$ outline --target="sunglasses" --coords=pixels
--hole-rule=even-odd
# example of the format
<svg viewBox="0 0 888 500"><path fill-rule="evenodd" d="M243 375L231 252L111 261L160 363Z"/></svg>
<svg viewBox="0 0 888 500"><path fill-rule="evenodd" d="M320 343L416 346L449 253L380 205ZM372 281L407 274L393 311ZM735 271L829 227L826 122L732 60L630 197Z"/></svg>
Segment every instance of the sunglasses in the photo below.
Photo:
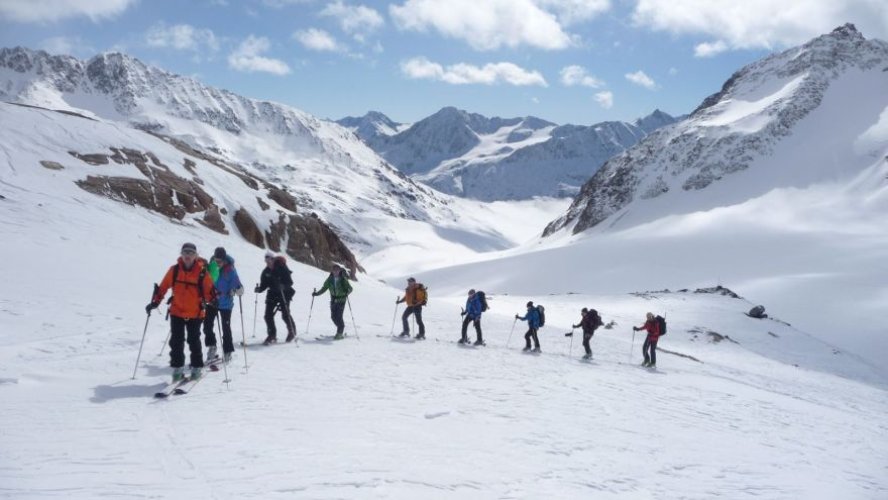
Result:
<svg viewBox="0 0 888 500"><path fill-rule="evenodd" d="M192 250L184 250L180 253L184 256L187 255L191 256L192 255L196 255L196 252Z"/></svg>

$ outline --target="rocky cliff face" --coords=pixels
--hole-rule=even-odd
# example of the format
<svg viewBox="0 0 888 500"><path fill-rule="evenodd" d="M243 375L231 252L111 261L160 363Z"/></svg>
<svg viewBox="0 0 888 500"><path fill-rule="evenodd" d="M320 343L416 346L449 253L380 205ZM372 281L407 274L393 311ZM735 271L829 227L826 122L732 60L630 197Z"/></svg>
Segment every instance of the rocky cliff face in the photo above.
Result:
<svg viewBox="0 0 888 500"><path fill-rule="evenodd" d="M774 178L773 184L748 187L756 182L747 179L734 191L759 195L766 189L808 180L814 181L826 161L835 162L837 151L826 148L833 158L813 158L814 165L785 162L772 167L769 160L779 148L783 159L786 148L817 149L837 135L835 127L845 127L841 134L862 134L873 124L857 110L859 103L868 100L876 111L888 106L888 72L888 44L878 40L867 40L851 25L846 25L805 44L770 56L736 71L719 92L705 99L695 111L680 123L656 131L632 148L608 161L582 188L565 215L549 224L546 236L568 227L575 233L594 227L611 217L619 217L639 202L669 196L671 206L680 205L686 198L680 194L710 189L714 184L730 182L737 174L762 164L761 179ZM827 106L802 127L798 124L816 112L828 94L847 104ZM721 200L695 197L695 209L717 207ZM871 95L848 95L852 88L866 89ZM855 133L849 126L860 127ZM844 148L852 144L838 144Z"/></svg>

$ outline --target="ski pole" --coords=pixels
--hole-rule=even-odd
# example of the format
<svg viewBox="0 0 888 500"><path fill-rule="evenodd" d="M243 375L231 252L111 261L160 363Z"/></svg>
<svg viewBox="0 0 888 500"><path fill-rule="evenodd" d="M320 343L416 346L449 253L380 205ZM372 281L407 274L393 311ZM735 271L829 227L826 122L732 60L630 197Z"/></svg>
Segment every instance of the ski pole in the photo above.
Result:
<svg viewBox="0 0 888 500"><path fill-rule="evenodd" d="M508 338L507 345L507 349L508 347L517 322L517 318L515 318L514 322L513 320L513 325L510 331L509 340Z"/></svg>
<svg viewBox="0 0 888 500"><path fill-rule="evenodd" d="M222 362L224 371L225 379L224 381L228 390L230 390L230 380L228 374L227 368L227 364L224 359L224 347L225 343L224 336L224 332L221 321L221 309L217 309L217 315L216 317L219 334L219 337L222 338L223 354L223 360ZM229 317L229 331L230 329L230 315Z"/></svg>
<svg viewBox="0 0 888 500"><path fill-rule="evenodd" d="M145 325L143 332L142 338L140 343L140 347L135 365L133 374L132 379L135 380L136 373L141 354L144 341L147 330L148 324L151 316L150 311L147 314Z"/></svg>
<svg viewBox="0 0 888 500"><path fill-rule="evenodd" d="M575 328L572 327L570 338L571 338L570 343L569 353L569 357L572 357L572 346L575 329Z"/></svg>
<svg viewBox="0 0 888 500"><path fill-rule="evenodd" d="M254 323L253 327L252 338L256 338L256 325L257 321L258 305L258 294L259 293L255 294L254 309ZM256 284L256 288L258 288L260 284Z"/></svg>
<svg viewBox="0 0 888 500"><path fill-rule="evenodd" d="M391 329L390 334L392 336L394 336L394 330L397 314L398 309L400 304L397 300L400 298L396 296L396 304L395 311L393 317Z"/></svg>
<svg viewBox="0 0 888 500"><path fill-rule="evenodd" d="M634 342L636 330L633 327L633 334L632 341L629 353L629 357L628 358L631 363L631 353L633 352L634 348Z"/></svg>
<svg viewBox="0 0 888 500"><path fill-rule="evenodd" d="M246 373L248 371L247 358L247 353L245 335L244 319L243 315L242 296L239 295L238 298L240 310L240 316L242 328L242 338L243 342L242 343L244 354L244 369Z"/></svg>
<svg viewBox="0 0 888 500"><path fill-rule="evenodd" d="M171 335L171 328L170 328L167 335L166 339L162 345L162 348L160 352L157 357L163 356L162 355L169 340ZM169 322L170 311L171 307L169 305L171 302L173 297L171 296L167 302L168 308L165 316L165 320Z"/></svg>
<svg viewBox="0 0 888 500"><path fill-rule="evenodd" d="M312 315L314 299L315 297L316 289L313 289L313 292L310 307L307 324L306 329L306 336L310 335L309 334L309 329Z"/></svg>
<svg viewBox="0 0 888 500"><path fill-rule="evenodd" d="M354 319L353 312L352 308L350 304L350 300L348 296L346 296L348 308L349 308L350 315L353 323L353 327L355 331L356 339L360 340L357 327L356 328L356 323Z"/></svg>

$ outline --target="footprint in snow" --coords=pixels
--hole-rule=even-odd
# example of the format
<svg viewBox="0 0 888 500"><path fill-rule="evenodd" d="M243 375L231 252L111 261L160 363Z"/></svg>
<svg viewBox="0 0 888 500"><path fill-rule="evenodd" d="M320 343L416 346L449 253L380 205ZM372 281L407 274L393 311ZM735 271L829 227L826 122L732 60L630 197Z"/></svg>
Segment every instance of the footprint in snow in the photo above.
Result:
<svg viewBox="0 0 888 500"><path fill-rule="evenodd" d="M425 418L428 419L433 419L449 415L452 412L448 411L441 411L443 412L427 413L425 414Z"/></svg>

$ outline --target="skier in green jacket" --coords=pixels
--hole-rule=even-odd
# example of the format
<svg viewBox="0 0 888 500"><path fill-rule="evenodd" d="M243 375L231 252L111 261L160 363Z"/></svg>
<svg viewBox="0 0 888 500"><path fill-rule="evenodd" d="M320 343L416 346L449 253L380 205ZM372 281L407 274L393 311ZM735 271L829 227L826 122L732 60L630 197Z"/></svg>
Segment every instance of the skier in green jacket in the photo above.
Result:
<svg viewBox="0 0 888 500"><path fill-rule="evenodd" d="M334 340L339 340L344 337L345 323L343 318L348 296L353 290L348 278L344 272L342 267L338 265L334 265L331 273L320 290L313 291L312 296L318 296L329 290L331 298L330 306L332 320L337 327L337 331Z"/></svg>

